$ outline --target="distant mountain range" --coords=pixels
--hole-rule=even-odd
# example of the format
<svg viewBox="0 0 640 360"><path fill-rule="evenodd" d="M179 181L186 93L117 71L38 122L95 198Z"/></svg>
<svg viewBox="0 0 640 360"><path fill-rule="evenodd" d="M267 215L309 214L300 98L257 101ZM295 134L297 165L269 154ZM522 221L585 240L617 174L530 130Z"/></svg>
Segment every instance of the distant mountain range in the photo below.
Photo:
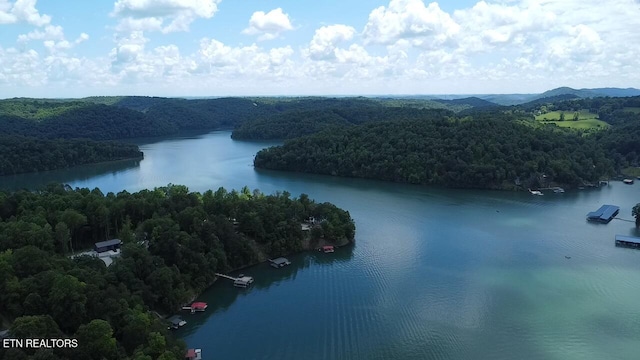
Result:
<svg viewBox="0 0 640 360"><path fill-rule="evenodd" d="M575 89L568 87L562 87L546 91L540 94L495 94L473 95L451 95L423 96L423 98L439 101L456 101L464 99L476 98L500 105L517 105L549 98L556 100L565 100L573 98L615 97L621 97L640 96L640 89L632 88L605 88L583 89Z"/></svg>

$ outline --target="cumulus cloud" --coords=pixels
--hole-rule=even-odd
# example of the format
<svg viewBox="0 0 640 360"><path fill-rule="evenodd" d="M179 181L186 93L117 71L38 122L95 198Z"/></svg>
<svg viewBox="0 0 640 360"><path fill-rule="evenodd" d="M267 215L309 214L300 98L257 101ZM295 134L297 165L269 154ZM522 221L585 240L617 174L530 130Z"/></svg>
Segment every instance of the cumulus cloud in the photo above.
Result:
<svg viewBox="0 0 640 360"><path fill-rule="evenodd" d="M365 43L390 45L401 39L407 39L415 45L428 48L433 48L443 45L460 31L460 26L453 20L449 14L441 10L437 3L430 3L427 7L422 0L392 0L387 7L382 6L372 11L363 32Z"/></svg>
<svg viewBox="0 0 640 360"><path fill-rule="evenodd" d="M335 51L338 44L343 43L352 39L356 31L353 27L345 25L338 24L334 25L324 26L316 30L314 35L306 51L308 57L314 60L326 60L335 58Z"/></svg>
<svg viewBox="0 0 640 360"><path fill-rule="evenodd" d="M249 27L242 31L243 34L252 35L260 35L257 40L270 40L276 38L286 31L293 30L288 14L283 13L282 8L277 8L266 13L261 11L254 12L251 17L249 23Z"/></svg>
<svg viewBox="0 0 640 360"><path fill-rule="evenodd" d="M218 9L217 5L222 0L117 0L111 15L122 18L117 29L121 31L135 31L139 30L150 31L161 31L165 33L180 31L188 31L190 23L199 18L212 18Z"/></svg>
<svg viewBox="0 0 640 360"><path fill-rule="evenodd" d="M49 24L51 20L50 15L41 15L35 7L37 0L17 0L14 2L7 0L0 0L0 24L11 24L24 22L36 26L43 26Z"/></svg>

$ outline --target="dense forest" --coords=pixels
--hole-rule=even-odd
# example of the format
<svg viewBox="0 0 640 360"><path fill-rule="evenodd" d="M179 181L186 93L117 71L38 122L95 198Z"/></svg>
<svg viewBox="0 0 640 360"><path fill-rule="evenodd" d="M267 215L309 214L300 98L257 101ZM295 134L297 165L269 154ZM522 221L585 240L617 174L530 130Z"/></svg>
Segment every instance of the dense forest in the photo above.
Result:
<svg viewBox="0 0 640 360"><path fill-rule="evenodd" d="M37 359L183 359L185 346L168 334L166 324L157 314L169 314L183 303L191 300L214 281L216 272L224 272L254 264L264 259L303 250L314 240L330 242L354 240L355 226L348 213L328 203L316 203L303 194L294 199L288 192L266 195L256 190L227 191L223 188L203 193L190 192L186 187L175 185L132 193L104 194L98 189L73 189L60 185L50 185L44 190L33 192L0 193L0 321L11 322L10 334L17 338L61 338L71 336L79 340L77 349L55 350L43 349L28 353L18 349L0 350L0 360ZM108 267L100 259L88 256L69 256L78 250L92 247L93 242L119 237L124 243L121 257ZM321 221L306 235L301 229L301 222L311 216Z"/></svg>
<svg viewBox="0 0 640 360"><path fill-rule="evenodd" d="M264 168L377 179L418 184L430 184L464 188L485 188L496 189L515 188L517 184L534 187L542 186L550 182L568 186L576 186L595 182L614 173L614 162L608 158L604 148L592 138L583 136L579 133L551 128L537 128L506 119L493 119L490 112L476 118L454 119L444 117L429 121L393 121L374 123L346 129L340 132L322 132L314 135L287 141L284 145L263 150L256 155L254 162L256 167Z"/></svg>
<svg viewBox="0 0 640 360"><path fill-rule="evenodd" d="M137 158L144 156L135 145L112 142L98 142L89 140L71 139L61 139L49 140L18 136L0 136L0 175L11 175L21 173L51 170L92 163Z"/></svg>

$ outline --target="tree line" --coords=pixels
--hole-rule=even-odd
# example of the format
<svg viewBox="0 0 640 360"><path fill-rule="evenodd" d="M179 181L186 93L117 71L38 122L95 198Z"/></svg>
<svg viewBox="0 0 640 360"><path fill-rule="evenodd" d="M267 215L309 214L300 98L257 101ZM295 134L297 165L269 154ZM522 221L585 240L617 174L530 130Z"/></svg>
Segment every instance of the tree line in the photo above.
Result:
<svg viewBox="0 0 640 360"><path fill-rule="evenodd" d="M11 321L10 333L16 338L60 338L70 336L79 339L78 349L25 351L13 349L0 353L0 359L183 359L185 344L175 340L167 331L167 325L153 313L169 314L207 288L215 278L215 272L224 272L254 264L265 259L303 250L306 236L321 238L327 241L353 240L356 228L348 213L328 203L316 203L303 194L296 198L285 192L268 195L245 187L240 191L220 189L203 193L191 192L185 186L175 185L132 193L126 192L104 194L98 189L72 188L60 185L50 185L45 189L33 192L0 193L0 318ZM71 257L80 250L92 247L93 242L119 237L124 243L121 257L108 267L99 259L88 256ZM311 215L323 222L308 236L301 229L301 222Z"/></svg>
<svg viewBox="0 0 640 360"><path fill-rule="evenodd" d="M69 167L92 163L135 158L141 158L143 154L136 145L111 142L101 142L78 139L41 139L12 135L0 136L0 175L10 175L29 172L43 171Z"/></svg>
<svg viewBox="0 0 640 360"><path fill-rule="evenodd" d="M441 185L462 188L482 188L497 189L514 188L516 184L535 187L549 181L568 186L576 186L597 181L614 173L614 162L608 158L605 148L592 138L576 132L550 128L536 128L514 120L512 116L502 115L503 119L493 116L493 112L483 112L474 117L460 119L445 117L428 121L411 120L378 122L345 129L339 132L326 131L313 135L286 141L284 145L263 150L256 155L254 165L260 168L327 174L341 176L370 178L408 183Z"/></svg>

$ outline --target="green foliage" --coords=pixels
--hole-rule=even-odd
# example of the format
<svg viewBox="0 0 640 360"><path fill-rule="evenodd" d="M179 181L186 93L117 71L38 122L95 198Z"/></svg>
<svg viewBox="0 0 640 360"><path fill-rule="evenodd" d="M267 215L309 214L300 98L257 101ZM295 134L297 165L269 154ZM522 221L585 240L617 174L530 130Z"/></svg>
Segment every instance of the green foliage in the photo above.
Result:
<svg viewBox="0 0 640 360"><path fill-rule="evenodd" d="M455 187L486 188L501 188L512 185L517 178L522 179L524 184L536 182L544 173L551 180L561 184L574 185L596 181L601 177L613 172L613 163L606 159L604 150L591 139L583 137L578 134L550 129L535 129L504 119L493 119L503 115L488 112L476 114L476 119L451 120L444 118L427 121L402 121L374 123L348 129L339 133L326 131L315 135L287 141L284 145L263 150L256 155L254 163L256 167L354 177L361 177L420 184L434 184Z"/></svg>
<svg viewBox="0 0 640 360"><path fill-rule="evenodd" d="M10 331L17 337L60 338L74 335L79 341L79 348L38 353L39 358L83 359L183 359L186 346L168 334L167 327L152 311L169 314L214 282L216 272L224 272L254 264L264 259L303 250L304 237L300 223L311 216L322 220L324 240L353 240L355 227L348 213L328 203L317 204L303 194L298 200L286 192L269 195L245 187L239 192L220 189L202 194L190 192L186 186L175 185L132 193L104 194L98 189L73 189L60 185L51 185L39 191L0 192L0 206L3 216L0 220L0 317L14 321ZM121 256L109 268L99 259L89 256L67 257L67 252L92 247L94 241L106 240L108 233L127 235ZM11 356L19 359L22 353L12 352Z"/></svg>
<svg viewBox="0 0 640 360"><path fill-rule="evenodd" d="M640 225L640 203L637 203L632 209L632 216L636 217L635 218L636 227L639 227Z"/></svg>
<svg viewBox="0 0 640 360"><path fill-rule="evenodd" d="M51 170L92 163L143 157L136 145L111 142L100 142L76 139L68 140L61 139L49 140L11 135L0 136L0 175L11 175L20 173Z"/></svg>

